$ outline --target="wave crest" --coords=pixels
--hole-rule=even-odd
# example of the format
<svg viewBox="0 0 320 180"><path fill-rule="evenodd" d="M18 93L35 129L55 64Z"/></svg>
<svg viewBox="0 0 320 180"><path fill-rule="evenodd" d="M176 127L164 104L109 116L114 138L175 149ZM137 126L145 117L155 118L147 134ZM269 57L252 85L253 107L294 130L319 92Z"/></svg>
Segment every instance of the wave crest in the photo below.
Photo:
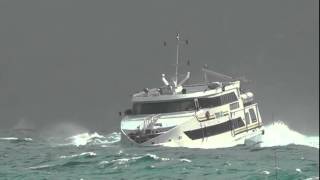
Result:
<svg viewBox="0 0 320 180"><path fill-rule="evenodd" d="M82 152L84 153L70 155L68 156L62 155L64 156L60 156L60 158L64 159L67 158L82 157L82 156L87 157L92 157L96 156L96 153L94 152Z"/></svg>
<svg viewBox="0 0 320 180"><path fill-rule="evenodd" d="M119 142L121 137L119 132L114 132L105 136L101 135L96 132L92 133L83 133L66 138L66 141L70 142L69 145L82 146L90 144L95 144L93 145L100 144L112 144L118 142Z"/></svg>
<svg viewBox="0 0 320 180"><path fill-rule="evenodd" d="M291 145L289 144L302 145L317 148L319 148L319 137L317 136L307 136L300 133L289 128L284 122L280 121L277 121L273 123L265 126L265 133L262 137L262 141L261 146L263 147L282 146Z"/></svg>

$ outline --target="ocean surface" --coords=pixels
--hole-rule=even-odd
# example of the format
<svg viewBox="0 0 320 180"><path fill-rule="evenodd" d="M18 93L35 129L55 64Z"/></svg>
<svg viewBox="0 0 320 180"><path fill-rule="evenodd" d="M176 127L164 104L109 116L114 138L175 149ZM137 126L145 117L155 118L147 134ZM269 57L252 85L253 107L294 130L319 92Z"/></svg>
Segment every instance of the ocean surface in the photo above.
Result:
<svg viewBox="0 0 320 180"><path fill-rule="evenodd" d="M155 147L127 147L120 144L120 136L119 132L108 134L93 132L85 132L67 137L63 137L59 134L53 135L46 135L30 131L22 132L9 130L0 132L0 179L28 179L32 180L45 179L73 179L78 180L107 179L148 179L153 180L188 179L192 180L213 179L243 179L254 180L259 179L263 180L268 179L319 179L319 136L307 136L292 130L285 124L280 121L266 126L266 130L261 147L250 147L243 145L231 148L217 149L198 149Z"/></svg>

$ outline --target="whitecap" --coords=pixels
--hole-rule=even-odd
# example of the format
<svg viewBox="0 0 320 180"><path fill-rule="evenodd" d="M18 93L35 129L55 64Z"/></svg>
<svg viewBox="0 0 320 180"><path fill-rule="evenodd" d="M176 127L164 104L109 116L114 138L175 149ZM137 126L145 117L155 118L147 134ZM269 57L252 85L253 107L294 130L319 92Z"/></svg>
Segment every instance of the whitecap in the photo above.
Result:
<svg viewBox="0 0 320 180"><path fill-rule="evenodd" d="M63 159L66 158L70 158L82 156L90 156L88 157L96 156L96 153L92 152L83 152L83 153L71 155L69 156L61 156L59 157Z"/></svg>
<svg viewBox="0 0 320 180"><path fill-rule="evenodd" d="M160 158L161 161L169 161L171 159L169 158Z"/></svg>
<svg viewBox="0 0 320 180"><path fill-rule="evenodd" d="M162 158L154 154L153 154L147 153L149 154L144 155L147 156L155 160L168 161L171 159L169 158L164 158L166 157Z"/></svg>
<svg viewBox="0 0 320 180"><path fill-rule="evenodd" d="M264 174L269 175L270 173L271 172L264 170L266 171L261 172Z"/></svg>
<svg viewBox="0 0 320 180"><path fill-rule="evenodd" d="M307 136L300 133L289 128L284 122L280 121L277 121L273 123L265 126L265 133L262 137L262 141L261 146L264 147L281 146L285 146L291 144L301 145L308 146L316 148L319 148L319 137L317 136Z"/></svg>
<svg viewBox="0 0 320 180"><path fill-rule="evenodd" d="M107 161L102 161L98 164L100 165L109 164L111 162Z"/></svg>
<svg viewBox="0 0 320 180"><path fill-rule="evenodd" d="M110 161L114 163L114 162L120 164L125 164L131 160L127 158L122 158L121 159L117 159Z"/></svg>
<svg viewBox="0 0 320 180"><path fill-rule="evenodd" d="M144 156L148 156L156 160L160 159L159 158L158 156L154 154L149 154L149 153Z"/></svg>
<svg viewBox="0 0 320 180"><path fill-rule="evenodd" d="M181 162L186 162L191 163L192 161L188 159L180 159Z"/></svg>
<svg viewBox="0 0 320 180"><path fill-rule="evenodd" d="M66 138L66 141L69 141L70 143L64 145L68 145L83 146L89 144L110 144L114 143L119 142L121 137L119 132L114 132L105 136L101 135L96 132L92 133L83 133L79 134Z"/></svg>
<svg viewBox="0 0 320 180"><path fill-rule="evenodd" d="M102 136L95 132L96 133L90 134L88 133L84 133L72 136L66 139L69 140L70 140L72 145L79 146L86 145L88 143L92 141L92 139L97 138L102 138L105 136Z"/></svg>
<svg viewBox="0 0 320 180"><path fill-rule="evenodd" d="M296 167L296 171L300 173L302 172L301 169L297 168Z"/></svg>
<svg viewBox="0 0 320 180"><path fill-rule="evenodd" d="M125 158L115 159L110 162L112 163L125 164L129 162L130 161L134 161L147 157L154 159L152 160L168 161L170 160L170 158L162 157L156 156L158 155L150 154L148 152L148 154L141 156L136 156L129 158Z"/></svg>
<svg viewBox="0 0 320 180"><path fill-rule="evenodd" d="M41 165L37 166L30 167L27 169L37 170L38 169L42 169L47 168L52 166L50 165Z"/></svg>

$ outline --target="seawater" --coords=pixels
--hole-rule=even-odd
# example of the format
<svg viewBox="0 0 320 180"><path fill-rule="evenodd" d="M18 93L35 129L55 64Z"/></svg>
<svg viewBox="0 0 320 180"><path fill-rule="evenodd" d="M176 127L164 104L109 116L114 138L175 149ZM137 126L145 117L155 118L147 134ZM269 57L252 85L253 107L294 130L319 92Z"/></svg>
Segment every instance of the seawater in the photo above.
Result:
<svg viewBox="0 0 320 180"><path fill-rule="evenodd" d="M32 132L20 134L14 131L0 131L0 179L55 179L59 180L70 179L84 180L99 179L148 179L152 180L161 179L195 179L199 180L206 179L246 179L250 180L261 179L319 179L319 136L309 137L292 130L285 123L277 122L266 126L266 133L263 138L262 147L250 147L243 145L231 148L217 149L199 149L154 147L127 147L120 144L120 133L116 132L110 134L96 133L82 133L63 138L57 136L47 137Z"/></svg>

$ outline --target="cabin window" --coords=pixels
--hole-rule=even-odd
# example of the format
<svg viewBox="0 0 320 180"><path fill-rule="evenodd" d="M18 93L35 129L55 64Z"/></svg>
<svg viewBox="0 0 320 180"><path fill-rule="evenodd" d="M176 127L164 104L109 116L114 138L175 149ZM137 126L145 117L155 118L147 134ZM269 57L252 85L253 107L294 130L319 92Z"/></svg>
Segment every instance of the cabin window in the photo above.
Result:
<svg viewBox="0 0 320 180"><path fill-rule="evenodd" d="M220 95L221 101L222 104L227 104L232 102L237 101L237 97L236 97L235 93L232 92L232 93L225 94L221 96Z"/></svg>
<svg viewBox="0 0 320 180"><path fill-rule="evenodd" d="M235 103L230 104L230 110L233 110L239 108L239 102L235 102Z"/></svg>
<svg viewBox="0 0 320 180"><path fill-rule="evenodd" d="M198 99L200 107L201 108L211 108L219 106L230 103L238 100L234 92L231 93L225 94L224 95L210 98L200 98Z"/></svg>
<svg viewBox="0 0 320 180"><path fill-rule="evenodd" d="M214 97L212 98L199 98L198 100L200 108L209 108L216 107L221 105L221 101L220 97Z"/></svg>
<svg viewBox="0 0 320 180"><path fill-rule="evenodd" d="M237 129L239 127L238 122L237 120L233 120L231 121L232 127L232 129Z"/></svg>
<svg viewBox="0 0 320 180"><path fill-rule="evenodd" d="M152 102L148 102L134 103L133 106L133 114L152 114L167 113L185 111L191 111L195 110L195 108L194 99L186 99L182 100L174 101Z"/></svg>
<svg viewBox="0 0 320 180"><path fill-rule="evenodd" d="M250 113L251 120L253 123L257 121L256 114L254 110L255 109L250 108L252 109L249 109L249 113Z"/></svg>

